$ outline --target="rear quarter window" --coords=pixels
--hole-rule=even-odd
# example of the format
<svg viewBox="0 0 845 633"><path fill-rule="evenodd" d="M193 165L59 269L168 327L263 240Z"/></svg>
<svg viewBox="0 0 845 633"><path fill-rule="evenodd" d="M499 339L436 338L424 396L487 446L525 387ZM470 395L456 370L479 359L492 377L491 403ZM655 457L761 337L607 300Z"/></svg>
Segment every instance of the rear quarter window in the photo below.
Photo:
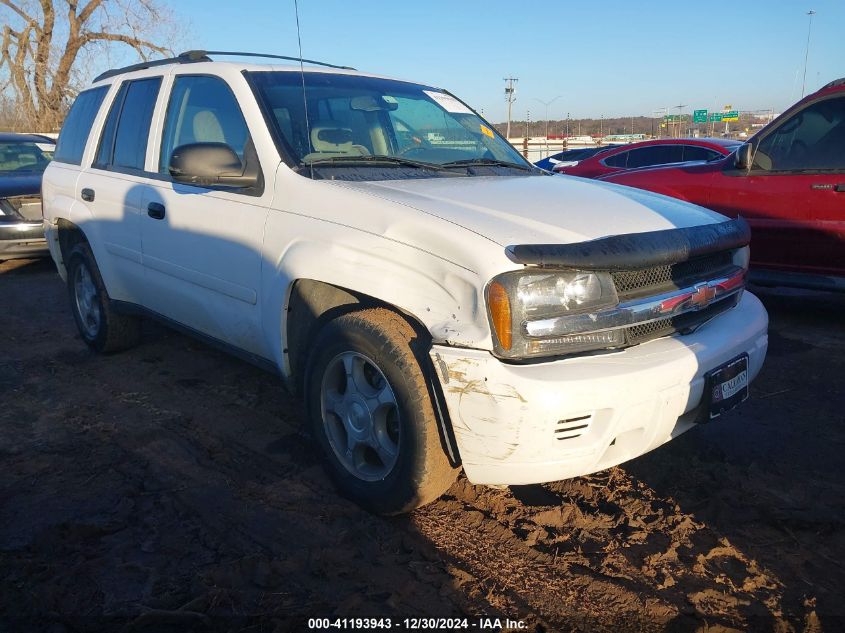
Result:
<svg viewBox="0 0 845 633"><path fill-rule="evenodd" d="M81 92L71 108L62 127L57 143L53 160L59 162L80 165L85 148L86 142L91 131L94 121L108 89L107 85Z"/></svg>
<svg viewBox="0 0 845 633"><path fill-rule="evenodd" d="M630 152L621 152L603 160L604 164L611 167L624 168L626 167L628 156Z"/></svg>

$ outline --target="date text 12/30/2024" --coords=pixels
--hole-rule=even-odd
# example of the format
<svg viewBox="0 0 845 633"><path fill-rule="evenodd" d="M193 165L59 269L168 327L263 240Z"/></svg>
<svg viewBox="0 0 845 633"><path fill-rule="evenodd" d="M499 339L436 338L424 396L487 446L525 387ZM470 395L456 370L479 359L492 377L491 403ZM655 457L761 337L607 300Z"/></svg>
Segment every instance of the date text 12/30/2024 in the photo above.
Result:
<svg viewBox="0 0 845 633"><path fill-rule="evenodd" d="M444 631L453 630L457 631L464 630L491 631L512 630L523 630L527 627L523 621L506 618L494 618L482 617L473 619L467 618L423 618L398 619L386 618L309 618L308 623L308 630L349 630L353 631L376 630L412 631L421 630Z"/></svg>

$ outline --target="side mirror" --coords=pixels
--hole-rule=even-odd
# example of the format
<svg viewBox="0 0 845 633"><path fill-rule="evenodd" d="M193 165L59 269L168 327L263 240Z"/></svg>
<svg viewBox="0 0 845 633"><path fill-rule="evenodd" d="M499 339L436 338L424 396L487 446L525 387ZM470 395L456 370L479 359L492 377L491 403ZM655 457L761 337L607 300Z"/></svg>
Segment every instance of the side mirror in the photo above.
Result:
<svg viewBox="0 0 845 633"><path fill-rule="evenodd" d="M248 188L258 184L258 175L246 173L245 167L235 152L226 143L193 143L176 147L171 155L168 168L173 179L178 182L206 186L221 186L241 188Z"/></svg>
<svg viewBox="0 0 845 633"><path fill-rule="evenodd" d="M737 169L746 171L751 168L753 159L753 147L751 143L743 143L736 151L734 157L734 165Z"/></svg>

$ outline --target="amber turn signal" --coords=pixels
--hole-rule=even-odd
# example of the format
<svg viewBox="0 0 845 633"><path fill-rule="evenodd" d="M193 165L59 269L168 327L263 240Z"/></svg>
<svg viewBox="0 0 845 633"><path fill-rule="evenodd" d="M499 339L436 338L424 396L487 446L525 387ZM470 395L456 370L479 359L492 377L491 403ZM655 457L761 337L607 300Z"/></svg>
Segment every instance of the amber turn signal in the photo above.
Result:
<svg viewBox="0 0 845 633"><path fill-rule="evenodd" d="M503 285L498 282L493 282L488 286L487 295L487 299L494 330L500 345L505 350L510 350L512 345L512 323L511 308L508 294Z"/></svg>

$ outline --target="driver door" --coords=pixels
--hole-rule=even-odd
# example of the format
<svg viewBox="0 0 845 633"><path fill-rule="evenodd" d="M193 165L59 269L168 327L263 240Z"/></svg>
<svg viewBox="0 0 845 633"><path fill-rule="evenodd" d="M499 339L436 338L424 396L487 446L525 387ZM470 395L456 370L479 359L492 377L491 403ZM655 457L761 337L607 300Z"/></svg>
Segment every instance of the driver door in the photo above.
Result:
<svg viewBox="0 0 845 633"><path fill-rule="evenodd" d="M710 206L744 216L752 226L752 263L758 266L821 275L845 275L845 265L841 256L845 235L845 107L845 96L837 95L812 102L771 131L756 144L753 165L748 173L725 174L711 192Z"/></svg>
<svg viewBox="0 0 845 633"><path fill-rule="evenodd" d="M245 153L253 151L250 131L233 92L223 78L204 75L175 75L164 119L157 179L151 179L141 206L141 235L145 281L144 305L149 309L193 330L251 353L266 357L261 326L259 289L262 260L263 232L273 186L264 186L262 191L226 189L178 183L170 178L168 163L173 149L183 144L209 142L226 143L243 161Z"/></svg>

